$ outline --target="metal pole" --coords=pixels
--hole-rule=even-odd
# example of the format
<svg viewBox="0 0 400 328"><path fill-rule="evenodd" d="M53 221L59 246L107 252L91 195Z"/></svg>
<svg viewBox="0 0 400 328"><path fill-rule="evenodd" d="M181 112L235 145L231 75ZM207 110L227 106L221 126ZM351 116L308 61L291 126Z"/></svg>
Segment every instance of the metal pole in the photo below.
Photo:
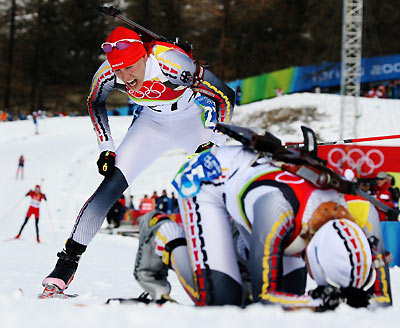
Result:
<svg viewBox="0 0 400 328"><path fill-rule="evenodd" d="M355 138L357 135L357 125L359 117L359 103L358 99L360 95L361 65L362 40L363 0L343 0L343 14L342 37L342 51L341 74L341 93L340 134L338 139L342 139L344 134L352 134Z"/></svg>

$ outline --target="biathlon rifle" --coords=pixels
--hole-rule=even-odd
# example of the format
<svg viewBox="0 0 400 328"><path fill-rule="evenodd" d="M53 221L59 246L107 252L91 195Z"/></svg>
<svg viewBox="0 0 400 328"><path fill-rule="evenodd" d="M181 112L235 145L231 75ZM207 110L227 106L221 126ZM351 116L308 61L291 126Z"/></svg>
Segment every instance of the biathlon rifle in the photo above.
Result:
<svg viewBox="0 0 400 328"><path fill-rule="evenodd" d="M178 37L173 41L163 36L153 32L146 28L133 21L128 18L121 15L121 10L113 6L107 7L106 6L94 5L94 9L107 16L111 16L120 20L128 25L133 28L134 31L138 33L141 38L143 42L160 41L170 43L175 45L185 51L188 55L192 57L192 52L193 46L190 42L186 41L182 42Z"/></svg>
<svg viewBox="0 0 400 328"><path fill-rule="evenodd" d="M304 139L303 146L294 149L283 146L281 140L267 131L264 135L260 135L248 128L220 123L218 123L215 128L221 132L242 143L246 148L260 153L272 159L273 164L308 181L317 187L322 188L332 188L341 193L361 196L386 213L389 219L395 220L399 217L400 211L390 207L368 194L362 191L356 183L348 180L327 166L325 161L317 156L318 146L314 131L304 126L301 127Z"/></svg>

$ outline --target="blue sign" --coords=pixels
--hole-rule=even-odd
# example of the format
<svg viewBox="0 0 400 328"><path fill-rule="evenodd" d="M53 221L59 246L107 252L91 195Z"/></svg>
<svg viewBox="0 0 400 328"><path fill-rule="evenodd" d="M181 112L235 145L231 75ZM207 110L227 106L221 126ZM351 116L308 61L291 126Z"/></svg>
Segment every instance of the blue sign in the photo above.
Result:
<svg viewBox="0 0 400 328"><path fill-rule="evenodd" d="M304 66L296 67L291 86L290 93L310 90L316 86L327 87L339 86L341 81L341 63L331 63L327 62L319 65ZM361 83L375 82L389 80L400 79L400 55L391 55L393 56L374 57L362 59L361 63L362 67L361 76Z"/></svg>

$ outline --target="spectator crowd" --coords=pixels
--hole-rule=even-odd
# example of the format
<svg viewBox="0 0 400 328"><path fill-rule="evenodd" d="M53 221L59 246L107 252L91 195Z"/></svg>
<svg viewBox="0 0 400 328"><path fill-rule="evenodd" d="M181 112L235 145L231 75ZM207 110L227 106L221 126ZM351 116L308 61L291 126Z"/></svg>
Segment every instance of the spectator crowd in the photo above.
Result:
<svg viewBox="0 0 400 328"><path fill-rule="evenodd" d="M395 187L395 178L391 175L386 172L380 172L373 178L361 178L357 180L361 190L373 196L380 201L386 205L392 208L399 208L399 202L400 192L398 187ZM395 220L398 218L393 218L389 217L382 211L378 209L379 217L380 221Z"/></svg>
<svg viewBox="0 0 400 328"><path fill-rule="evenodd" d="M130 223L128 224L138 224L137 218L151 211L156 210L171 215L175 215L179 213L178 201L173 191L168 197L167 191L163 189L160 196L156 190L153 193L150 198L147 193L140 200L138 204L136 202L133 195L129 195L129 199L127 201L124 195L113 205L107 215L107 221L109 225L108 228L118 228L123 220Z"/></svg>

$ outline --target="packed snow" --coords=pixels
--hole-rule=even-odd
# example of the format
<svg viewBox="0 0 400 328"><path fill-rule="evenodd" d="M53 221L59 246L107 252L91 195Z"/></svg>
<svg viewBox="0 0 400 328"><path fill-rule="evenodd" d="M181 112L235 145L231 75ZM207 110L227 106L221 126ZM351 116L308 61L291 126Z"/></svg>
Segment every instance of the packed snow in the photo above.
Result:
<svg viewBox="0 0 400 328"><path fill-rule="evenodd" d="M173 287L171 295L179 304L168 303L163 306L127 305L103 305L106 300L113 297L137 297L142 291L132 274L138 240L134 238L115 235L98 234L84 253L74 280L68 290L70 294L78 293L79 297L66 300L55 299L40 300L36 297L42 290L41 281L53 268L57 259L56 255L69 235L80 207L93 192L101 180L96 164L98 148L89 117L40 118L38 136L32 121L21 121L0 123L1 176L0 185L0 328L26 327L88 328L95 327L202 327L256 327L275 326L304 328L312 326L331 327L356 325L364 328L377 326L386 328L399 326L400 270L396 267L391 270L392 288L394 307L370 312L365 309L356 310L342 305L334 312L318 314L306 310L286 312L277 307L254 305L242 310L233 306L201 308L194 307L175 277L174 273L170 273L169 279ZM248 120L250 114L286 107L299 108L305 106L314 106L320 115L307 125L316 130L322 141L336 141L339 133L340 97L335 95L311 94L298 94L285 96L237 107L233 122L238 125L247 124L257 129L262 128L257 122ZM362 113L359 123L359 137L398 134L400 125L400 100L361 99ZM126 193L134 195L136 202L146 193L150 194L155 190L173 191L170 181L187 156L182 150L174 149L165 153L138 178ZM36 243L34 219L30 219L19 240L14 239L24 219L31 198L24 195L33 187L40 183L48 201L41 203L40 222L41 244ZM131 122L130 117L110 117L110 123L115 143L120 143ZM272 126L270 131L285 141L301 141L300 127L304 122L296 121L289 124L296 132L289 133L278 125ZM15 180L19 155L25 156L25 176L23 180ZM381 145L399 145L400 141L396 140Z"/></svg>

